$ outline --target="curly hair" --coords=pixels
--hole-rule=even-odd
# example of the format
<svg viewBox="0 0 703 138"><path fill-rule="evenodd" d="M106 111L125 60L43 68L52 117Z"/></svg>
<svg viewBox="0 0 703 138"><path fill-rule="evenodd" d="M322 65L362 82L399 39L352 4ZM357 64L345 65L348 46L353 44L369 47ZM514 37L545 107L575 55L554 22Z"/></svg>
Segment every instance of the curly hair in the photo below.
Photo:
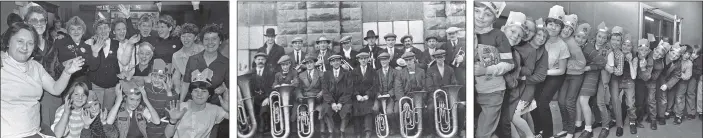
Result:
<svg viewBox="0 0 703 138"><path fill-rule="evenodd" d="M179 26L174 29L174 34L176 34L178 36L189 33L191 34L198 35L200 30L197 25L196 25L192 23L186 23L184 24Z"/></svg>
<svg viewBox="0 0 703 138"><path fill-rule="evenodd" d="M87 29L86 26L85 22L79 17L77 16L73 16L73 17L69 19L66 23L67 30L68 28L69 30L67 31L70 31L70 26L78 26L82 28L83 29L83 33L85 33L86 29ZM69 33L70 33L70 32L66 32Z"/></svg>
<svg viewBox="0 0 703 138"><path fill-rule="evenodd" d="M217 35L220 39L220 41L224 41L226 38L226 34L224 34L222 25L220 24L209 24L204 27L203 28L200 32L198 36L198 37L200 40L204 40L204 35L208 33L217 33Z"/></svg>

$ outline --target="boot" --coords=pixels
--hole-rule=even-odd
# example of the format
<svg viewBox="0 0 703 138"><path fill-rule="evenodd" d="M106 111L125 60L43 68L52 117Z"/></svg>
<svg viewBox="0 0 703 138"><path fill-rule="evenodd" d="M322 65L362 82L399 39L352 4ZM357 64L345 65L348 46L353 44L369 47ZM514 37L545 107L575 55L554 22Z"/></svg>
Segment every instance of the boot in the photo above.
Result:
<svg viewBox="0 0 703 138"><path fill-rule="evenodd" d="M637 134L637 130L638 128L637 124L633 123L631 123L630 126L630 130L631 134Z"/></svg>
<svg viewBox="0 0 703 138"><path fill-rule="evenodd" d="M602 129L600 133L598 138L607 138L609 134L609 129L603 128L605 129Z"/></svg>
<svg viewBox="0 0 703 138"><path fill-rule="evenodd" d="M675 125L680 125L681 124L683 120L682 117L675 117L674 122Z"/></svg>
<svg viewBox="0 0 703 138"><path fill-rule="evenodd" d="M655 120L651 120L652 123L649 123L652 125L649 127L653 130L657 130L657 121Z"/></svg>
<svg viewBox="0 0 703 138"><path fill-rule="evenodd" d="M616 132L616 136L619 137L623 136L623 135L624 131L623 133L624 129L622 127L618 127Z"/></svg>

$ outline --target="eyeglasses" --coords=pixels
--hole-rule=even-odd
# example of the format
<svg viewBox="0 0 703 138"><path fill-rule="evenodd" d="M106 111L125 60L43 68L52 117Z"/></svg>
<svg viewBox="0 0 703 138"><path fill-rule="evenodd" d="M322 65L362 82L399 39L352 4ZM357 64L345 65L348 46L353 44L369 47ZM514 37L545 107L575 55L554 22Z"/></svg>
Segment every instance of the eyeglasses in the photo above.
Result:
<svg viewBox="0 0 703 138"><path fill-rule="evenodd" d="M43 25L47 23L47 20L45 19L38 19L40 20L36 19L30 19L28 22L29 24L34 25Z"/></svg>

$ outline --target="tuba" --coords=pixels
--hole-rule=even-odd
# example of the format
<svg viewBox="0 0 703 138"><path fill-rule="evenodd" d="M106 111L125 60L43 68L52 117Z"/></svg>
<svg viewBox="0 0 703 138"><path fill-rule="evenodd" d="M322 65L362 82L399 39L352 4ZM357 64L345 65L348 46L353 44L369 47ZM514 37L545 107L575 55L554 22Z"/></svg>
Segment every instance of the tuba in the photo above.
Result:
<svg viewBox="0 0 703 138"><path fill-rule="evenodd" d="M399 108L400 129L400 133L403 137L408 138L416 138L421 136L422 129L422 115L423 101L424 94L425 96L426 91L414 91L409 93L412 97L405 96L400 99L398 104ZM415 133L411 136L412 131Z"/></svg>
<svg viewBox="0 0 703 138"><path fill-rule="evenodd" d="M379 138L384 138L388 136L390 131L389 128L386 112L387 102L386 104L387 99L391 96L379 96L378 98L380 99L381 103L381 113L377 115L377 116L375 119L376 133Z"/></svg>
<svg viewBox="0 0 703 138"><path fill-rule="evenodd" d="M435 128L438 135L443 138L447 138L455 136L457 132L458 128L458 110L456 104L458 104L456 98L461 87L463 86L459 85L446 85L440 89L436 90L433 94L434 116Z"/></svg>
<svg viewBox="0 0 703 138"><path fill-rule="evenodd" d="M238 92L237 115L238 113L238 131L237 136L244 138L252 137L256 130L257 126L257 122L255 116L252 99L250 85L251 74L246 74L238 76L237 86L239 91Z"/></svg>
<svg viewBox="0 0 703 138"><path fill-rule="evenodd" d="M273 87L278 91L273 91L269 96L269 104L271 115L271 131L272 137L281 138L287 138L290 131L290 124L289 107L292 106L288 103L290 95L295 87L291 85L287 84L278 85Z"/></svg>
<svg viewBox="0 0 703 138"><path fill-rule="evenodd" d="M313 136L314 128L314 110L315 102L314 104L316 96L311 96L313 97L304 97L308 104L304 104L298 105L297 110L298 115L297 113L298 118L297 120L298 136L301 138L309 138Z"/></svg>

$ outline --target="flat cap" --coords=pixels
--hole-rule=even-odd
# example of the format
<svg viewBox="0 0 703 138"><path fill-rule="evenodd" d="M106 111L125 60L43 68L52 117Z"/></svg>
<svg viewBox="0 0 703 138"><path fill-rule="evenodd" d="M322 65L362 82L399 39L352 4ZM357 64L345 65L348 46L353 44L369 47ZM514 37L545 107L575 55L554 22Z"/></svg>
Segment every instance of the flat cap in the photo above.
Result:
<svg viewBox="0 0 703 138"><path fill-rule="evenodd" d="M436 50L433 54L432 52L432 56L446 55L444 54L446 53L445 50L440 50L442 49L438 50Z"/></svg>
<svg viewBox="0 0 703 138"><path fill-rule="evenodd" d="M262 56L266 58L267 58L267 54L266 54L262 52L259 52L255 54L254 57L255 58L260 57L258 56Z"/></svg>
<svg viewBox="0 0 703 138"><path fill-rule="evenodd" d="M340 43L351 42L352 37L350 36L346 36L342 37L339 41Z"/></svg>
<svg viewBox="0 0 703 138"><path fill-rule="evenodd" d="M454 33L459 31L463 29L456 27L450 27L444 32L449 33Z"/></svg>
<svg viewBox="0 0 703 138"><path fill-rule="evenodd" d="M389 33L387 34L382 38L387 39L389 37L397 38L397 36L396 35L392 33Z"/></svg>
<svg viewBox="0 0 703 138"><path fill-rule="evenodd" d="M390 54L386 52L379 54L377 58L382 59L386 59L390 58Z"/></svg>
<svg viewBox="0 0 703 138"><path fill-rule="evenodd" d="M358 58L368 58L370 55L366 52L362 52L358 54L355 56Z"/></svg>
<svg viewBox="0 0 703 138"><path fill-rule="evenodd" d="M415 57L415 54L412 52L406 52L400 57L404 59L413 58Z"/></svg>
<svg viewBox="0 0 703 138"><path fill-rule="evenodd" d="M303 38L301 37L296 37L290 42L299 42L297 41L303 42Z"/></svg>
<svg viewBox="0 0 703 138"><path fill-rule="evenodd" d="M282 64L282 63L290 61L291 57L290 59L290 56L286 55L283 55L277 62L278 64Z"/></svg>
<svg viewBox="0 0 703 138"><path fill-rule="evenodd" d="M331 61L336 59L340 59L343 57L340 55L333 55L329 57L328 56L328 61Z"/></svg>

